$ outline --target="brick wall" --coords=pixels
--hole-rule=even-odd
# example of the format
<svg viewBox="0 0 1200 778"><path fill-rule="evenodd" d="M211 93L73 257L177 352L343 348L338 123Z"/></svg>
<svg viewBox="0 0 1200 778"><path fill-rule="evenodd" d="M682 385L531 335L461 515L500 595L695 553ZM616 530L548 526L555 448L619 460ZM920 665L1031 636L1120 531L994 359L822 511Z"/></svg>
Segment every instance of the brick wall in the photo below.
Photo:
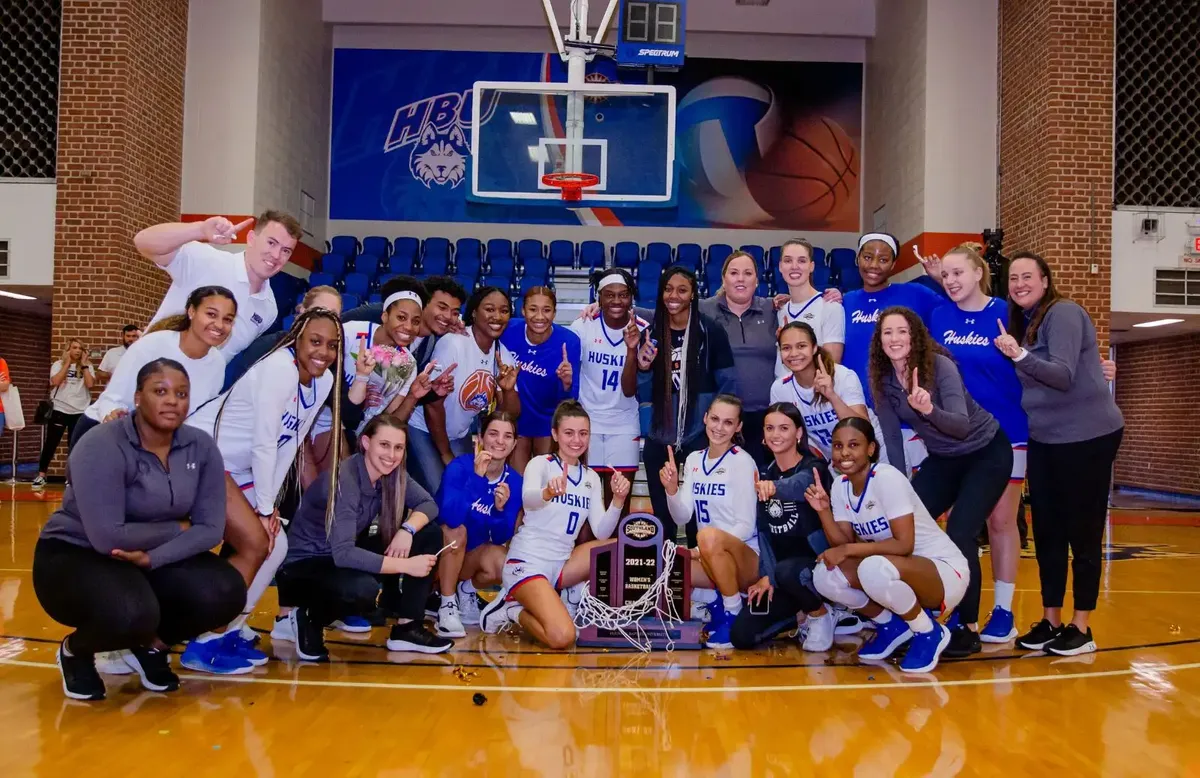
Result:
<svg viewBox="0 0 1200 778"><path fill-rule="evenodd" d="M148 321L166 289L167 276L133 251L132 236L145 225L179 219L184 73L186 57L188 3L181 0L112 0L101 5L85 0L63 0L62 24L52 347L60 349L68 338L79 337L92 349L113 343L114 335L124 323Z"/></svg>
<svg viewBox="0 0 1200 778"><path fill-rule="evenodd" d="M38 402L49 395L49 372L52 362L50 346L51 322L49 316L40 316L25 312L0 309L0 355L8 364L11 380L21 393L21 405L24 412L26 427L19 435L18 461L23 464L38 461L41 439L40 428L34 425L34 414ZM0 429L0 462L11 463L12 445L12 433Z"/></svg>
<svg viewBox="0 0 1200 778"><path fill-rule="evenodd" d="M1114 0L1000 0L1000 154L999 207L1007 254L1023 248L1041 253L1051 265L1059 290L1085 307L1093 317L1104 350L1108 340L1111 278L1111 220L1113 153L1113 27ZM1096 274L1089 272L1092 264L1099 266Z"/></svg>
<svg viewBox="0 0 1200 778"><path fill-rule="evenodd" d="M1126 419L1125 436L1116 462L1114 482L1118 485L1200 496L1200 446L1196 434L1196 411L1200 403L1200 334L1145 342L1123 344L1116 347L1118 369L1116 399Z"/></svg>

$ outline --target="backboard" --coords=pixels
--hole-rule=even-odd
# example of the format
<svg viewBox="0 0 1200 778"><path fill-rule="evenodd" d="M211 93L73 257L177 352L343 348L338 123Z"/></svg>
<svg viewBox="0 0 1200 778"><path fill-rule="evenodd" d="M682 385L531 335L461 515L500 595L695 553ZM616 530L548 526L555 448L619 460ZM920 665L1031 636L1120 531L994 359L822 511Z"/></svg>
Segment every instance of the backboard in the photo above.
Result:
<svg viewBox="0 0 1200 778"><path fill-rule="evenodd" d="M602 83L480 82L474 83L471 147L471 200L490 203L563 206L562 191L542 182L543 175L556 172L587 173L599 177L599 185L583 190L582 199L572 207L669 207L675 204L675 91L673 87Z"/></svg>

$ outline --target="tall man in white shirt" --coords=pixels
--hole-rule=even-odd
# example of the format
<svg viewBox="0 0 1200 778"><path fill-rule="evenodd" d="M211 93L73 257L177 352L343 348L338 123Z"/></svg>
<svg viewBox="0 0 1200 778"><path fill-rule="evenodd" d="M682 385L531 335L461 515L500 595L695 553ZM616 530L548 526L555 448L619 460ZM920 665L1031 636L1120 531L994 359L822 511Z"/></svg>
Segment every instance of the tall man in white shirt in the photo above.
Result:
<svg viewBox="0 0 1200 778"><path fill-rule="evenodd" d="M172 276L172 284L150 323L184 311L188 295L200 286L216 285L231 289L237 301L238 309L233 331L221 350L227 361L231 359L271 326L277 316L277 307L269 282L288 262L302 234L300 224L293 216L269 209L256 219L248 219L236 225L224 217L214 216L202 222L161 224L143 229L134 238L136 249ZM228 252L214 247L232 243L241 231L253 225L246 238L246 250L241 253Z"/></svg>
<svg viewBox="0 0 1200 778"><path fill-rule="evenodd" d="M126 324L122 330L122 344L107 350L97 370L97 377L106 381L110 378L127 349L141 337L142 331L140 327L134 324Z"/></svg>

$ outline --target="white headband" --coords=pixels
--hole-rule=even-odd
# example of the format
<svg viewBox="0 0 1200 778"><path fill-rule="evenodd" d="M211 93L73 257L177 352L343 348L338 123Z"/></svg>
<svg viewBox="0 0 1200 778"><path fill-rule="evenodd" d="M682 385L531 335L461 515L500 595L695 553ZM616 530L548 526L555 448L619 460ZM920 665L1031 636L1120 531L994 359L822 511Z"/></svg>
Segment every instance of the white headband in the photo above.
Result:
<svg viewBox="0 0 1200 778"><path fill-rule="evenodd" d="M871 241L882 241L891 247L894 255L898 255L898 247L894 238L890 235L883 233L874 232L863 234L859 241L858 248L860 251L864 245Z"/></svg>
<svg viewBox="0 0 1200 778"><path fill-rule="evenodd" d="M628 283L624 276L618 273L610 273L602 278L597 285L597 292L611 285L618 284L628 286Z"/></svg>
<svg viewBox="0 0 1200 778"><path fill-rule="evenodd" d="M418 307L423 309L422 301L419 295L413 291L403 290L394 293L384 300L383 309L385 312L394 303L401 300L410 300L416 303Z"/></svg>

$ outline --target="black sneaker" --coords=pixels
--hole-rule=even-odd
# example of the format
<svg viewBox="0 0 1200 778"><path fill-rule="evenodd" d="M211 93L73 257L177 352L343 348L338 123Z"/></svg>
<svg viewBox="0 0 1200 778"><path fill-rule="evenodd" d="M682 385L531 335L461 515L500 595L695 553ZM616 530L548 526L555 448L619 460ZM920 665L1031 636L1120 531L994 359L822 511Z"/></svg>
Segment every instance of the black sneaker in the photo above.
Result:
<svg viewBox="0 0 1200 778"><path fill-rule="evenodd" d="M160 650L143 648L132 648L125 662L139 675L142 685L146 690L156 692L173 692L178 690L180 683L178 676L170 669L169 658L169 652Z"/></svg>
<svg viewBox="0 0 1200 778"><path fill-rule="evenodd" d="M1097 651L1097 646L1094 640L1090 626L1086 633L1081 632L1075 624L1067 624L1060 629L1056 638L1045 645L1044 650L1049 653L1061 656L1073 656Z"/></svg>
<svg viewBox="0 0 1200 778"><path fill-rule="evenodd" d="M432 618L436 619L441 605L441 597L435 586L435 590L431 590L426 603L424 612L426 617Z"/></svg>
<svg viewBox="0 0 1200 778"><path fill-rule="evenodd" d="M94 665L94 655L78 656L68 656L64 650L65 638L58 651L58 661L63 681L64 696L74 700L97 701L104 700L106 696L105 686Z"/></svg>
<svg viewBox="0 0 1200 778"><path fill-rule="evenodd" d="M307 608L299 608L294 611L296 619L296 653L303 660L311 662L326 662L330 660L323 636L323 626L313 622Z"/></svg>
<svg viewBox="0 0 1200 778"><path fill-rule="evenodd" d="M1049 643L1057 637L1063 627L1054 627L1048 620L1044 619L1032 625L1030 631L1016 638L1016 645L1022 648L1030 650L1041 650Z"/></svg>
<svg viewBox="0 0 1200 778"><path fill-rule="evenodd" d="M964 625L960 625L951 631L951 635L949 643L941 655L948 658L962 658L981 651L981 642L978 634Z"/></svg>
<svg viewBox="0 0 1200 778"><path fill-rule="evenodd" d="M440 637L424 629L423 624L413 621L403 624L393 625L387 644L388 651L406 651L430 654L438 654L448 650L455 644L452 640Z"/></svg>

